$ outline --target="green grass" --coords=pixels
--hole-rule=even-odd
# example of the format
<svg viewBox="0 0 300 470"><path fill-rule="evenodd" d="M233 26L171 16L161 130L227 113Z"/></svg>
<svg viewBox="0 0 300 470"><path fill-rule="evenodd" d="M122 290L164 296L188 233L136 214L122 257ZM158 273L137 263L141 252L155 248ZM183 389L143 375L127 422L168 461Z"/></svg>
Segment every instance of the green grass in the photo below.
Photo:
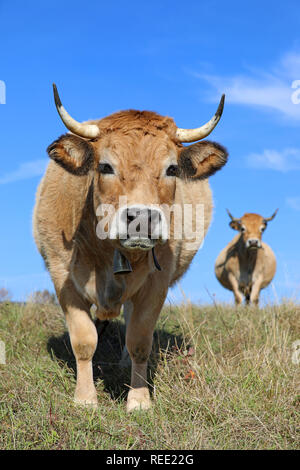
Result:
<svg viewBox="0 0 300 470"><path fill-rule="evenodd" d="M24 306L6 303L0 305L0 339L6 343L6 365L0 365L0 449L238 449L299 449L299 406L300 402L299 379L299 366L291 361L293 341L300 339L300 306L290 303L268 307L262 310L247 308L235 309L231 306L185 306L164 308L157 326L149 376L155 406L147 413L139 411L127 416L125 407L130 371L117 366L124 340L124 326L121 318L111 322L105 331L99 330L99 346L94 358L94 373L100 407L95 411L75 406L72 401L75 385L74 361L62 314L58 307L28 304Z"/></svg>

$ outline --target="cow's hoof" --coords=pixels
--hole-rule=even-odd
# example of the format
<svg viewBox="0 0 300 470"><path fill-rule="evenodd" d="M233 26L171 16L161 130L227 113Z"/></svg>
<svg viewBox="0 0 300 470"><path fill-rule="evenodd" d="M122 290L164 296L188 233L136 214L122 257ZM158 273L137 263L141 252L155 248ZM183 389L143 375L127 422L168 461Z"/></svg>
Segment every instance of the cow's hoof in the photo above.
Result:
<svg viewBox="0 0 300 470"><path fill-rule="evenodd" d="M151 401L149 392L148 388L144 387L136 389L131 389L128 394L127 403L127 412L129 413L136 410L147 410L151 408Z"/></svg>
<svg viewBox="0 0 300 470"><path fill-rule="evenodd" d="M98 402L97 397L87 399L77 398L79 397L74 397L74 401L75 405L76 405L92 409L96 409L98 405Z"/></svg>

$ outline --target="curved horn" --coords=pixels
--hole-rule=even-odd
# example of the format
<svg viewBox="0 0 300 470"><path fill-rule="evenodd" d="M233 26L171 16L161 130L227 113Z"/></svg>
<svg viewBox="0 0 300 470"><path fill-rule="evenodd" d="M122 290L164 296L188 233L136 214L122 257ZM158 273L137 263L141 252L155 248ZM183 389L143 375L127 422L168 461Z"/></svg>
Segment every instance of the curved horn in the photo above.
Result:
<svg viewBox="0 0 300 470"><path fill-rule="evenodd" d="M270 222L269 221L273 220L276 215L278 211L278 207L271 217L268 218L264 218L265 223L266 222Z"/></svg>
<svg viewBox="0 0 300 470"><path fill-rule="evenodd" d="M75 134L82 137L89 138L93 138L97 137L101 133L97 125L91 124L87 124L81 123L73 119L68 113L62 105L57 89L56 85L53 83L53 88L55 104L58 112L63 122L68 129Z"/></svg>
<svg viewBox="0 0 300 470"><path fill-rule="evenodd" d="M192 129L185 129L177 128L176 135L177 139L181 142L192 142L200 140L204 138L210 134L216 126L221 118L224 106L225 94L223 94L220 101L218 108L214 116L207 123L202 126L198 128Z"/></svg>
<svg viewBox="0 0 300 470"><path fill-rule="evenodd" d="M228 209L226 209L227 212L232 221L235 221L239 219L234 218L231 213L230 213Z"/></svg>

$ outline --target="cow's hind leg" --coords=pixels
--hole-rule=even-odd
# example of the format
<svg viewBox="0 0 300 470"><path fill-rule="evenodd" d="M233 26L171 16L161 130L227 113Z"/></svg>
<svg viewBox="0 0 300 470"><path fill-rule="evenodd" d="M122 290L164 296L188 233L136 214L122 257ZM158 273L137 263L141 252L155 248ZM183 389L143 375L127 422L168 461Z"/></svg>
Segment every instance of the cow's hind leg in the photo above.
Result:
<svg viewBox="0 0 300 470"><path fill-rule="evenodd" d="M245 304L248 305L250 304L250 297L251 289L245 289L244 296L245 294Z"/></svg>
<svg viewBox="0 0 300 470"><path fill-rule="evenodd" d="M71 282L67 282L59 294L59 300L66 317L66 321L68 328L73 352L76 360L77 372L77 378L74 401L79 404L93 406L97 406L97 396L93 378L92 359L97 345L98 337L96 328L91 318L89 310L90 307L87 302L80 297L74 286Z"/></svg>
<svg viewBox="0 0 300 470"><path fill-rule="evenodd" d="M127 330L130 320L132 314L133 306L132 302L129 300L124 303L124 315L126 330ZM122 353L121 358L119 363L120 367L128 367L131 365L131 361L129 353L125 343Z"/></svg>

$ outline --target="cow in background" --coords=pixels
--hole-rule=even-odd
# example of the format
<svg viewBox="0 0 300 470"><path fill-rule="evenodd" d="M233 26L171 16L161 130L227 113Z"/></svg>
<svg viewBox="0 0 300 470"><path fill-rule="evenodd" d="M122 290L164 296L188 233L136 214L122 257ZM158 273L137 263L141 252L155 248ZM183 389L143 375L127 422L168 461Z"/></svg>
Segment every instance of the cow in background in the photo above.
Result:
<svg viewBox="0 0 300 470"><path fill-rule="evenodd" d="M234 218L228 210L227 211L231 220L229 224L231 228L239 232L233 239L220 253L215 262L215 273L218 280L225 288L233 291L236 305L240 305L245 297L246 304L252 303L257 305L259 302L260 291L269 285L275 275L276 269L276 259L272 250L266 243L262 242L262 235L266 228L269 221L273 220L278 210L278 208L271 217L265 218L260 215L253 213L246 213L240 219Z"/></svg>

